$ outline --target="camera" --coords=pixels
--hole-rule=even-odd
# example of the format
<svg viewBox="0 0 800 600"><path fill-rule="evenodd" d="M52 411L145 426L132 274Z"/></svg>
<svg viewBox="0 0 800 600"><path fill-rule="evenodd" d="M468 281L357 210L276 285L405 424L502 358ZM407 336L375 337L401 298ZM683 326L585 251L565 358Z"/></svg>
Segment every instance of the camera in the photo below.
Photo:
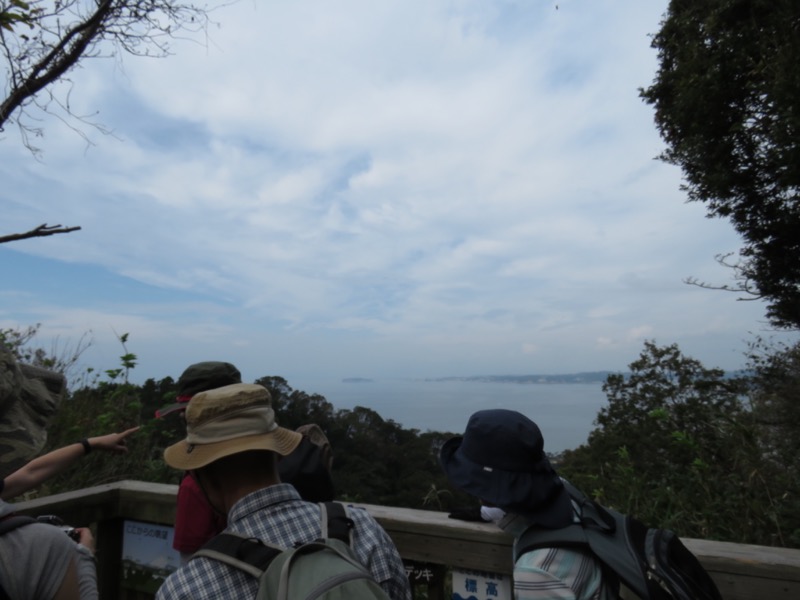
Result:
<svg viewBox="0 0 800 600"><path fill-rule="evenodd" d="M77 543L80 541L80 532L75 528L65 524L61 518L55 515L42 515L37 517L38 522L49 524L61 528L71 539Z"/></svg>
<svg viewBox="0 0 800 600"><path fill-rule="evenodd" d="M81 542L80 541L80 532L76 528L68 526L63 526L62 529L71 539L77 543Z"/></svg>

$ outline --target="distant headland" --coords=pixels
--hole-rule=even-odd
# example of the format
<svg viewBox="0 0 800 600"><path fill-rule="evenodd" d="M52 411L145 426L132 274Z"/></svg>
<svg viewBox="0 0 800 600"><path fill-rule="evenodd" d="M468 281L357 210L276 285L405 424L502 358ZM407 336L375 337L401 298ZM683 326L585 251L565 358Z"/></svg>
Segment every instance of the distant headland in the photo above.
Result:
<svg viewBox="0 0 800 600"><path fill-rule="evenodd" d="M532 384L559 384L604 383L609 375L613 371L597 371L595 372L584 372L569 374L550 375L546 374L534 375L490 375L455 377L429 378L424 381L459 381L505 383Z"/></svg>

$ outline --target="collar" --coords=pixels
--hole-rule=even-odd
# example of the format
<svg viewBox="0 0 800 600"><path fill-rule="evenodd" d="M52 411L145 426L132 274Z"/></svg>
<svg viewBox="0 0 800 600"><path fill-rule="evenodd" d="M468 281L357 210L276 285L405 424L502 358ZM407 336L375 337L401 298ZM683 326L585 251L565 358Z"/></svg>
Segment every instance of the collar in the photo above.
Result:
<svg viewBox="0 0 800 600"><path fill-rule="evenodd" d="M251 514L284 502L295 501L303 501L296 489L291 484L285 483L279 483L261 489L246 495L236 502L231 508L229 512L228 519L229 525L246 517Z"/></svg>

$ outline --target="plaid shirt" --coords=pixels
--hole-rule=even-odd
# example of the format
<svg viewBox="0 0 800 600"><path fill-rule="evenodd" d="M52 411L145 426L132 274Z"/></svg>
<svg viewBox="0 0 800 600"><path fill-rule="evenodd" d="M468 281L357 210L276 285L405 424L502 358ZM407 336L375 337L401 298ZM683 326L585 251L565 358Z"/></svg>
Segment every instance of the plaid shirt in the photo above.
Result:
<svg viewBox="0 0 800 600"><path fill-rule="evenodd" d="M617 597L612 588L604 581L601 564L589 553L578 549L556 548L543 548L530 551L520 556L515 565L513 575L515 600L611 600ZM502 529L518 538L525 530L529 523L524 517L508 514L499 524Z"/></svg>
<svg viewBox="0 0 800 600"><path fill-rule="evenodd" d="M308 542L321 537L320 506L302 500L293 486L282 483L256 491L240 499L229 511L227 530L289 548L297 542ZM170 575L155 595L157 600L240 598L256 597L258 585L257 578L214 560L200 556ZM367 567L384 590L394 600L411 600L409 582L400 556L392 540L383 529L363 508L348 507L354 524L352 547L359 560Z"/></svg>

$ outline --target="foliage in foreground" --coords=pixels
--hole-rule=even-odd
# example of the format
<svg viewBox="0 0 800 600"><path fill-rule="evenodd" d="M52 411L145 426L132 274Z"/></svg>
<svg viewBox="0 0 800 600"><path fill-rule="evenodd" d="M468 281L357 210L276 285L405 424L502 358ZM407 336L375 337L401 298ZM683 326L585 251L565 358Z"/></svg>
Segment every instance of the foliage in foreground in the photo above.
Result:
<svg viewBox="0 0 800 600"><path fill-rule="evenodd" d="M334 451L333 475L338 497L353 501L413 508L448 509L452 502L466 503L470 501L465 495L453 492L431 493L447 487L446 479L438 465L438 449L453 434L405 429L394 421L383 419L377 412L365 407L337 410L322 396L293 389L283 377L267 376L255 381L270 390L277 420L282 426L293 429L307 423L316 423L326 432ZM129 439L129 454L114 457L105 453L91 454L81 461L80 467L52 480L38 492L43 495L128 479L177 484L182 474L166 466L162 458L163 448L185 436L183 420L177 413L161 419L154 418L155 410L176 396L176 384L170 376L158 381L149 378L141 387L125 381L124 369L109 372L112 380L81 388L69 394L49 431L48 448L54 449L88 436L98 435L139 425L142 429ZM126 352L122 359L130 365L136 357Z"/></svg>
<svg viewBox="0 0 800 600"><path fill-rule="evenodd" d="M630 374L610 374L603 388L608 398L585 445L563 454L558 462L560 473L601 501L653 525L672 528L682 536L769 545L800 547L800 473L796 459L800 445L800 403L800 344L772 349L760 341L753 344L748 373L734 378L683 355L676 345L661 347L647 341L640 357L630 365ZM366 407L337 410L322 396L293 389L282 376L266 376L255 381L270 390L279 424L292 429L311 421L322 426L334 449L334 478L339 498L358 502L446 511L475 501L450 487L437 462L439 448L453 434L407 429ZM126 376L137 360L126 348L119 368L105 372L108 381L87 383L70 393L49 432L49 448L56 448L84 437L140 425L143 429L130 439L128 455L91 454L77 468L49 482L39 493L43 495L127 479L177 484L181 474L167 467L162 459L163 448L184 436L184 423L177 415L155 420L154 411L174 398L176 389L173 379L148 380L141 386L129 383Z"/></svg>
<svg viewBox="0 0 800 600"><path fill-rule="evenodd" d="M796 464L796 450L800 421L782 422L779 429L774 424L776 411L797 410L798 348L788 351L792 359L777 366L774 361L766 361L776 369L771 371L764 365L756 369L756 373L730 379L719 369L707 369L698 361L684 356L675 344L661 348L648 341L639 359L630 365L630 376L611 375L604 386L610 404L599 412L595 428L585 445L564 454L560 472L578 486L596 495L601 501L652 524L673 529L683 536L746 543L800 547L800 484ZM790 365L794 379L784 379Z"/></svg>

